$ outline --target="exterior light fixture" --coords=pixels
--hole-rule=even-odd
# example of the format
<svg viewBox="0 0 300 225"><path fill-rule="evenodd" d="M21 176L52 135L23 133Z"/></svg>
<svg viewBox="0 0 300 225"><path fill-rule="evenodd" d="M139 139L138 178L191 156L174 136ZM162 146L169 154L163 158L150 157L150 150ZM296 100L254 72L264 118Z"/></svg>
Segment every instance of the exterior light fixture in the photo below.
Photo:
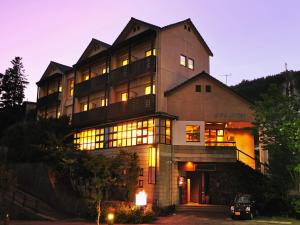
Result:
<svg viewBox="0 0 300 225"><path fill-rule="evenodd" d="M146 206L147 204L147 195L144 190L139 192L136 194L136 206Z"/></svg>
<svg viewBox="0 0 300 225"><path fill-rule="evenodd" d="M113 213L109 213L107 216L107 219L108 225L113 225L114 223L114 217L115 217Z"/></svg>

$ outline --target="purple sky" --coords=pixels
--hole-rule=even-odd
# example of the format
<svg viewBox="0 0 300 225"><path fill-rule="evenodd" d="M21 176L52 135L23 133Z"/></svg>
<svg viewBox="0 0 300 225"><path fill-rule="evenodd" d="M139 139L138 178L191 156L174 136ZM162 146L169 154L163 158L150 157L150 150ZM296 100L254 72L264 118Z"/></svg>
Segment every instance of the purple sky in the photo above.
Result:
<svg viewBox="0 0 300 225"><path fill-rule="evenodd" d="M289 69L300 70L300 1L295 0L187 0L62 0L0 0L0 7L0 72L4 73L14 56L22 56L27 75L30 83L26 91L26 99L36 101L36 84L51 60L71 66L76 62L92 38L98 39L111 44L129 20L133 17L161 26L176 22L190 17L215 55L211 59L211 74L221 81L225 82L224 74L233 74L228 79L228 85L239 83L242 79L251 79L283 71L286 61Z"/></svg>

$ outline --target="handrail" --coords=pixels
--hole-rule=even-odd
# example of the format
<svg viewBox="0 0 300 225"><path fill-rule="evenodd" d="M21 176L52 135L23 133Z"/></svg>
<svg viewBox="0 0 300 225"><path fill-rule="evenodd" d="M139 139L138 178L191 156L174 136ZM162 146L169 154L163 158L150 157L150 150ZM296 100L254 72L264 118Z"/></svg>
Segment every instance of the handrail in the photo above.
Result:
<svg viewBox="0 0 300 225"><path fill-rule="evenodd" d="M240 160L240 156L239 154L241 153L254 161L255 167L255 169L259 170L258 169L257 167L256 169L256 162L257 164L258 162L259 166L263 166L264 170L264 171L269 169L269 165L265 163L263 163L257 160L253 157L246 153L238 149L236 149L237 153L237 160L240 161L242 160Z"/></svg>
<svg viewBox="0 0 300 225"><path fill-rule="evenodd" d="M232 146L236 146L236 142L234 141L206 141L205 144L207 146L227 146L227 144L231 145Z"/></svg>

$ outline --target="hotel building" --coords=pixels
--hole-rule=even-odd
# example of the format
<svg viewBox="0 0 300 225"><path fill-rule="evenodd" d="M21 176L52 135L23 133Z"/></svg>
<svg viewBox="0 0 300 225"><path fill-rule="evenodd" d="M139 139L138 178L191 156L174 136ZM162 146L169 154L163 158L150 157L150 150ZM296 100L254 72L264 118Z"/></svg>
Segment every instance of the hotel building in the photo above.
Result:
<svg viewBox="0 0 300 225"><path fill-rule="evenodd" d="M266 157L260 150L256 155L254 137L251 131L254 119L251 103L236 93L230 88L210 75L209 60L214 55L190 19L160 27L132 18L111 46L93 38L77 62L71 67L51 62L38 83L37 115L42 118L69 116L74 132L74 145L77 150L114 156L120 149L137 153L139 157L140 173L136 190L146 190L148 202L162 206L192 202L199 203L220 203L216 192L222 192L217 178L224 175L225 171L238 169L237 164L264 172L262 165L266 161Z"/></svg>

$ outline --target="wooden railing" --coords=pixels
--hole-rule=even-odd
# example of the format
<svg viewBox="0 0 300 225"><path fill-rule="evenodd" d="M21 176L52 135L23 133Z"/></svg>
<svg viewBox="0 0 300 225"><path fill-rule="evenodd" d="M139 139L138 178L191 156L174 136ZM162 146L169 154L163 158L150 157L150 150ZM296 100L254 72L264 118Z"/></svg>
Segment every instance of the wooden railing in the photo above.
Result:
<svg viewBox="0 0 300 225"><path fill-rule="evenodd" d="M150 56L133 62L128 65L120 67L111 71L110 74L109 83L112 85L116 85L129 79L134 79L141 75L142 75L149 72L155 72L156 68L156 56Z"/></svg>
<svg viewBox="0 0 300 225"><path fill-rule="evenodd" d="M80 97L85 96L90 94L104 89L106 85L108 78L108 74L102 74L104 75L99 75L88 80L75 84L74 89L74 96L76 97Z"/></svg>
<svg viewBox="0 0 300 225"><path fill-rule="evenodd" d="M132 118L134 117L147 115L155 112L155 95L146 95L130 99L125 102L119 102L111 104L106 107L101 107L97 108L87 111L76 113L73 116L72 123L73 127L80 127L114 121L119 120Z"/></svg>
<svg viewBox="0 0 300 225"><path fill-rule="evenodd" d="M47 106L52 106L58 104L60 100L60 92L54 92L54 93L47 95L38 99L37 102L37 107L39 108Z"/></svg>
<svg viewBox="0 0 300 225"><path fill-rule="evenodd" d="M207 141L206 143L205 141L205 146L217 146L224 147L231 146L229 147L236 146L236 142L234 141Z"/></svg>

